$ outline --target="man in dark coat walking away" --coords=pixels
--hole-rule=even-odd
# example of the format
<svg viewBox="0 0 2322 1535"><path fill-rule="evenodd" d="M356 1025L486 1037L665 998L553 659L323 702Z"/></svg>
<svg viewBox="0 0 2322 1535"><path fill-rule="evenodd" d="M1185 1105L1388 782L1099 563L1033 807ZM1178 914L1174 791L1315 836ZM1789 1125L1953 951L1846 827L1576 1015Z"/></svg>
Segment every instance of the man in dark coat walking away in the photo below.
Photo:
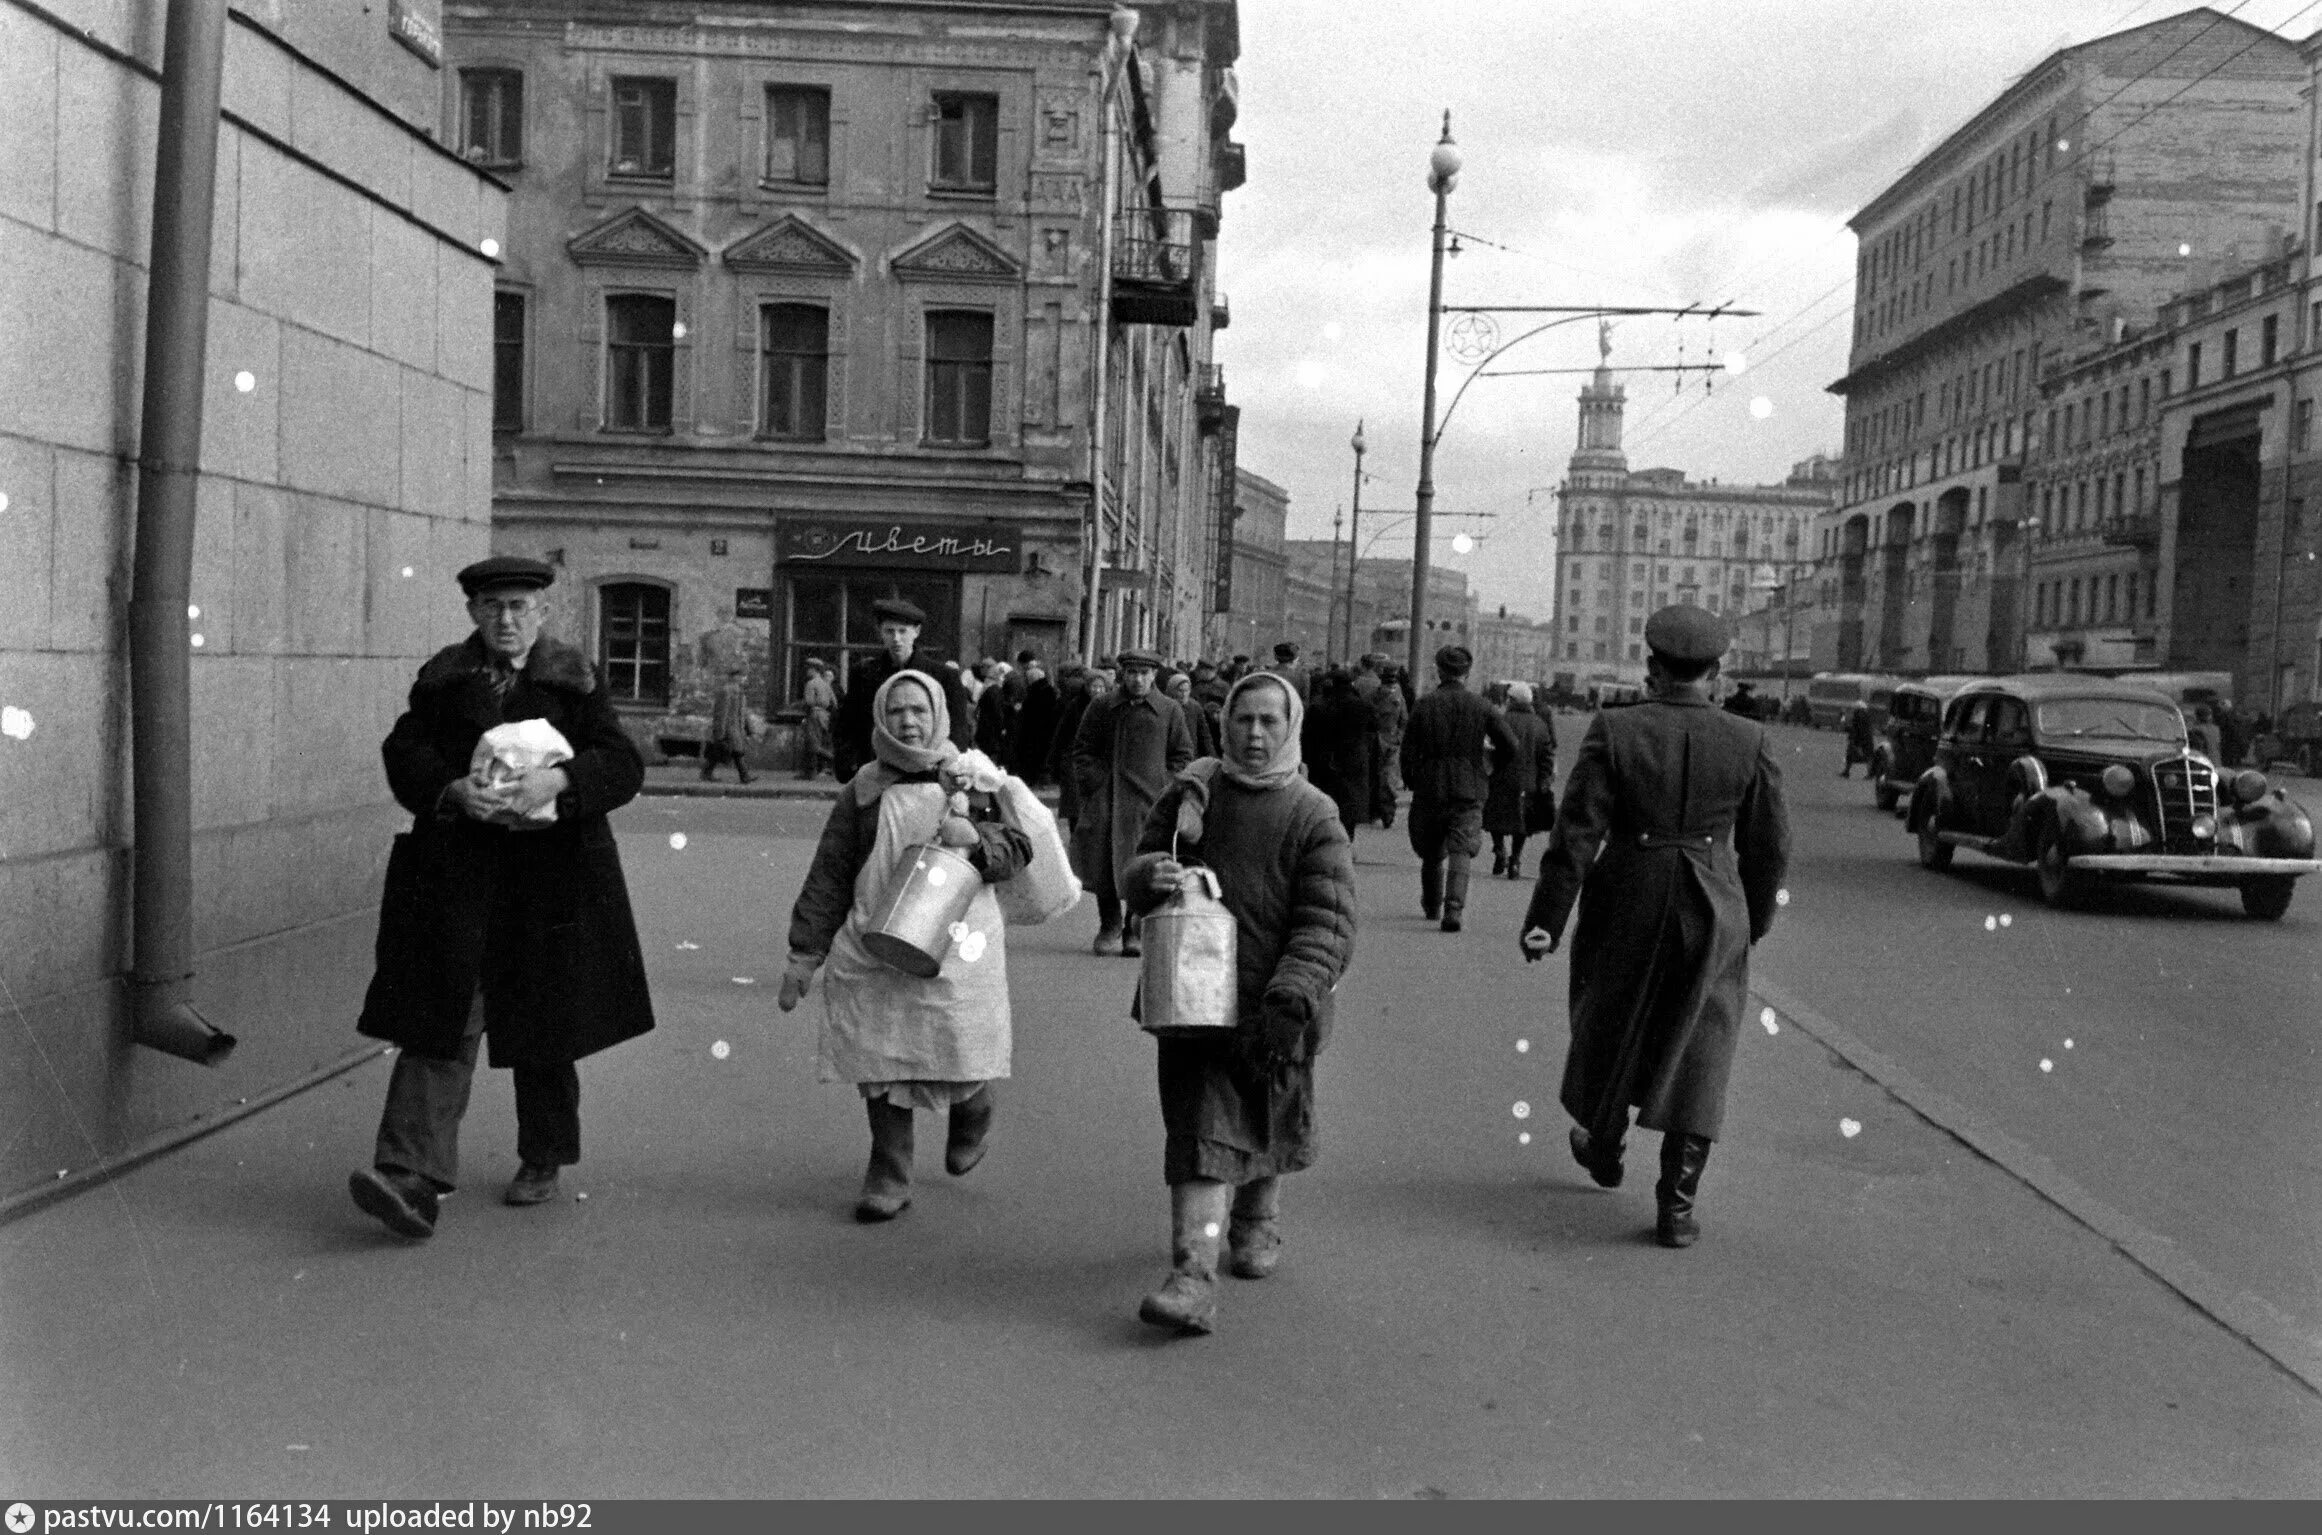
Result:
<svg viewBox="0 0 2322 1535"><path fill-rule="evenodd" d="M1033 651L1020 651L1017 666L1025 684L1009 769L1035 788L1049 781L1048 763L1063 703L1056 683L1050 678L1043 662Z"/></svg>
<svg viewBox="0 0 2322 1535"><path fill-rule="evenodd" d="M846 688L837 710L834 725L834 766L837 779L843 784L872 759L872 699L881 683L900 670L913 669L937 679L944 691L950 722L950 740L964 751L974 744L975 712L969 702L956 665L948 667L934 654L917 644L926 621L924 611L904 599L882 599L872 605L885 653L849 663Z"/></svg>
<svg viewBox="0 0 2322 1535"><path fill-rule="evenodd" d="M457 1184L457 1141L481 1038L489 1036L492 1066L513 1069L520 1168L504 1199L519 1206L555 1198L560 1168L579 1160L579 1059L653 1028L650 995L609 814L639 792L644 765L585 657L541 633L554 568L538 561L499 555L459 572L476 633L426 662L382 750L391 791L416 820L390 855L371 981L358 1029L398 1045L371 1167L349 1180L355 1204L405 1237L431 1235L441 1195ZM571 745L572 758L493 785L470 768L483 733L496 725L543 719Z"/></svg>
<svg viewBox="0 0 2322 1535"><path fill-rule="evenodd" d="M701 778L706 781L712 780L720 763L730 761L735 768L739 782L748 785L752 780L745 760L748 743L748 712L743 686L744 669L737 666L729 672L715 695L709 739L704 745Z"/></svg>
<svg viewBox="0 0 2322 1535"><path fill-rule="evenodd" d="M1076 842L1085 852L1090 866L1080 872L1099 902L1100 927L1092 952L1141 955L1136 917L1122 914L1122 881L1150 809L1194 756L1192 733L1179 706L1154 686L1162 658L1152 650L1128 649L1118 656L1121 690L1094 698L1084 713L1074 742L1073 765L1078 789Z"/></svg>
<svg viewBox="0 0 2322 1535"><path fill-rule="evenodd" d="M1331 667L1315 685L1314 697L1302 729L1302 750L1311 782L1333 800L1351 843L1357 827L1374 816L1373 791L1378 753L1376 718L1371 707L1355 689L1352 679L1344 667Z"/></svg>
<svg viewBox="0 0 2322 1535"><path fill-rule="evenodd" d="M1407 828L1411 845L1422 861L1422 911L1430 921L1440 916L1442 932L1460 932L1468 890L1470 862L1481 851L1483 809L1491 776L1486 744L1504 761L1517 755L1517 743L1497 711L1464 685L1473 660L1465 646L1451 645L1437 652L1438 687L1412 707L1401 745L1401 771L1412 797Z"/></svg>
<svg viewBox="0 0 2322 1535"><path fill-rule="evenodd" d="M1714 708L1707 692L1729 637L1722 620L1696 607L1660 609L1647 623L1649 701L1639 706L1598 712L1579 749L1526 920L1521 946L1528 962L1554 951L1576 899L1581 907L1570 959L1570 1043L1559 1097L1578 1126L1569 1135L1574 1156L1601 1187L1619 1185L1629 1109L1638 1108L1637 1125L1663 1133L1656 1236L1664 1246L1685 1247L1695 1240L1694 1198L1711 1143L1720 1132L1726 1090L1745 1010L1750 946L1768 932L1781 900L1790 842L1781 778L1762 727Z"/></svg>
<svg viewBox="0 0 2322 1535"><path fill-rule="evenodd" d="M1864 764L1867 772L1874 757L1874 731L1870 711L1866 704L1857 702L1848 706L1840 722L1845 741L1841 778L1850 778L1852 766L1858 763Z"/></svg>

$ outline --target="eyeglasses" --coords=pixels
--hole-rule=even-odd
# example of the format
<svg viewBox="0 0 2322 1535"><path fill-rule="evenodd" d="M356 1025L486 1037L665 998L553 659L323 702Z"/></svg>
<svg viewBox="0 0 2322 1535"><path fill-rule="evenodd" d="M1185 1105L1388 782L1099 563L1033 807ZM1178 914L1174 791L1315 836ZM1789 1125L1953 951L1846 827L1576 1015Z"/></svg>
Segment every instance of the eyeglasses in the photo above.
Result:
<svg viewBox="0 0 2322 1535"><path fill-rule="evenodd" d="M519 617L527 616L543 607L544 603L529 597L498 600L487 597L478 597L470 600L470 610L487 615Z"/></svg>

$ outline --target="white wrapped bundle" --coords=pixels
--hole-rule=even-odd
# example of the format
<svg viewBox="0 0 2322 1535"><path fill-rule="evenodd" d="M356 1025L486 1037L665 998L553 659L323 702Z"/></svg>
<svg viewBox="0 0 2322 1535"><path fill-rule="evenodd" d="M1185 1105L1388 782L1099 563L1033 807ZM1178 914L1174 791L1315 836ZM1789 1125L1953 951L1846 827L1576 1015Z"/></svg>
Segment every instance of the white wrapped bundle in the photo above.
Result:
<svg viewBox="0 0 2322 1535"><path fill-rule="evenodd" d="M545 719L536 718L494 726L482 735L471 758L470 777L492 790L503 790L527 772L564 763L575 755L565 737ZM555 803L550 801L526 818L509 812L508 819L550 824L556 820Z"/></svg>

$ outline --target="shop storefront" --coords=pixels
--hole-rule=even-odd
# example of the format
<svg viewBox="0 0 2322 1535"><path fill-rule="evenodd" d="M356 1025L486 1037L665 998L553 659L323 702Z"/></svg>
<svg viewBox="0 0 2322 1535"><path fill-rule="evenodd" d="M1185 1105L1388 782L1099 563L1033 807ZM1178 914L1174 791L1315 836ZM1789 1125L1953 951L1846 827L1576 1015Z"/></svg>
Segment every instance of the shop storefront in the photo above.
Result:
<svg viewBox="0 0 2322 1535"><path fill-rule="evenodd" d="M1027 549L1021 527L979 522L904 522L798 517L779 522L771 608L778 697L797 698L804 681L804 658L817 655L840 669L842 687L853 666L881 649L873 603L894 596L914 603L928 615L919 643L942 657L966 661L982 654L998 637L987 635L992 578L1011 584L1027 567Z"/></svg>

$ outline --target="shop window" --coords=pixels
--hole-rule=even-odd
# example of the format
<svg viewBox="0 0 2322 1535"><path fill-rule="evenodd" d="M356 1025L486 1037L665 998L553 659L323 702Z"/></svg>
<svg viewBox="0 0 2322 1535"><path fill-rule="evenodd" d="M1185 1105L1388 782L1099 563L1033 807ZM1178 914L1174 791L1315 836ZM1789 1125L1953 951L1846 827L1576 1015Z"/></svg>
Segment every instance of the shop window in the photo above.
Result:
<svg viewBox="0 0 2322 1535"><path fill-rule="evenodd" d="M628 294L607 297L605 423L608 430L663 431L670 430L673 375L675 307L673 299L661 296Z"/></svg>
<svg viewBox="0 0 2322 1535"><path fill-rule="evenodd" d="M926 318L926 400L924 437L928 443L952 446L984 446L990 441L993 317L986 311L930 311Z"/></svg>
<svg viewBox="0 0 2322 1535"><path fill-rule="evenodd" d="M996 189L998 99L988 94L936 93L933 102L934 135L931 186L940 191L990 193Z"/></svg>
<svg viewBox="0 0 2322 1535"><path fill-rule="evenodd" d="M842 690L860 665L883 651L873 604L897 596L920 607L929 617L918 641L923 648L952 654L959 607L958 577L922 574L905 580L888 573L864 571L850 574L835 572L786 576L778 690L782 698L800 697L805 679L804 661L811 655L837 667Z"/></svg>
<svg viewBox="0 0 2322 1535"><path fill-rule="evenodd" d="M769 183L824 187L829 182L829 124L830 94L826 89L788 86L768 86L766 93L767 149L765 178Z"/></svg>
<svg viewBox="0 0 2322 1535"><path fill-rule="evenodd" d="M822 441L827 433L828 311L818 306L774 303L761 309L763 395L760 430L764 436L785 441Z"/></svg>
<svg viewBox="0 0 2322 1535"><path fill-rule="evenodd" d="M495 432L517 432L523 430L524 418L526 300L522 294L502 291L494 294L494 359L493 424Z"/></svg>
<svg viewBox="0 0 2322 1535"><path fill-rule="evenodd" d="M480 68L460 71L461 111L459 148L463 157L476 164L495 167L512 167L521 163L523 147L523 78L519 70Z"/></svg>
<svg viewBox="0 0 2322 1535"><path fill-rule="evenodd" d="M669 696L670 660L670 593L664 586L642 583L616 583L599 588L599 662L610 697L618 702L667 703Z"/></svg>
<svg viewBox="0 0 2322 1535"><path fill-rule="evenodd" d="M674 154L676 82L669 78L617 77L612 80L611 173L618 176L669 180L673 176Z"/></svg>

